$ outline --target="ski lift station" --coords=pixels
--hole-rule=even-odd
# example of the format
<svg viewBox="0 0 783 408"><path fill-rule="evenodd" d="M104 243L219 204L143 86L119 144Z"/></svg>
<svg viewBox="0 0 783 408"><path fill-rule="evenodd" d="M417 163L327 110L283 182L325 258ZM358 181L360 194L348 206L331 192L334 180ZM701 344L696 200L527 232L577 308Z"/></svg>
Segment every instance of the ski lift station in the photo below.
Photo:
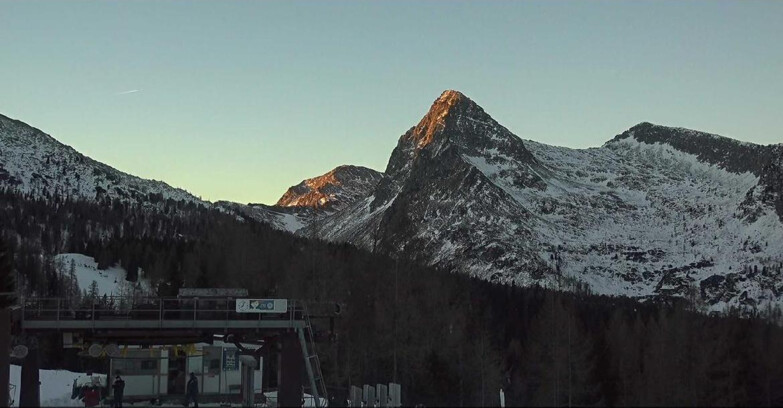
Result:
<svg viewBox="0 0 783 408"><path fill-rule="evenodd" d="M169 395L179 396L184 395L189 373L194 373L197 378L201 394L216 395L240 394L242 389L242 378L240 368L240 351L235 345L216 340L212 344L200 343L186 347L166 346L147 348L126 348L120 351L119 356L111 357L109 373L113 376L120 375L125 382L124 397L125 401L141 401L158 400ZM263 356L257 367L254 371L252 388L254 394L262 394ZM262 346L254 344L243 344L244 349L255 351Z"/></svg>
<svg viewBox="0 0 783 408"><path fill-rule="evenodd" d="M57 333L62 339L63 348L78 348L83 356L108 358L108 376L121 375L125 382L124 401L182 402L188 377L193 372L199 381L199 403L238 403L250 407L274 394L272 405L287 406L324 406L329 399L315 348L316 339L307 303L286 299L251 299L245 289L182 289L176 298L146 298L140 297L93 300L88 304L72 302L63 298L26 298L21 300L12 320L12 331L21 342L28 342L29 353L23 358L20 389L20 405L39 406L37 335Z"/></svg>

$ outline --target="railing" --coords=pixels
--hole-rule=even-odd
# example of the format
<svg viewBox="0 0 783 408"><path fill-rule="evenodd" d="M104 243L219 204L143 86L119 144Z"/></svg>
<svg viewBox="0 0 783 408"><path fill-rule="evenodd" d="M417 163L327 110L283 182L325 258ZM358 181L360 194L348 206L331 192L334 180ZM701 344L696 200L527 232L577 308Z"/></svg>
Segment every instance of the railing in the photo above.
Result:
<svg viewBox="0 0 783 408"><path fill-rule="evenodd" d="M236 298L230 298L122 297L110 296L84 301L62 298L26 298L21 301L23 320L67 321L72 320L129 320L182 321L223 320L227 321L244 320L287 320L291 322L303 319L302 309L296 301L289 301L287 309L284 313L236 313Z"/></svg>

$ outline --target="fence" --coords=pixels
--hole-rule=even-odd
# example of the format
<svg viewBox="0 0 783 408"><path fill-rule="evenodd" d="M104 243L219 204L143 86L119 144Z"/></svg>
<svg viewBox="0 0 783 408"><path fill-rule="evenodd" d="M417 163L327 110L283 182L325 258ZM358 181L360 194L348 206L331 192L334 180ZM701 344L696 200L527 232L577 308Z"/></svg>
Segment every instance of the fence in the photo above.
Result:
<svg viewBox="0 0 783 408"><path fill-rule="evenodd" d="M289 300L286 312L276 314L262 313L236 313L236 298L174 298L109 296L79 301L65 298L27 298L22 300L22 320L48 320L52 321L75 320L120 320L124 319L137 320L242 320L282 319L299 320L303 319L301 303Z"/></svg>

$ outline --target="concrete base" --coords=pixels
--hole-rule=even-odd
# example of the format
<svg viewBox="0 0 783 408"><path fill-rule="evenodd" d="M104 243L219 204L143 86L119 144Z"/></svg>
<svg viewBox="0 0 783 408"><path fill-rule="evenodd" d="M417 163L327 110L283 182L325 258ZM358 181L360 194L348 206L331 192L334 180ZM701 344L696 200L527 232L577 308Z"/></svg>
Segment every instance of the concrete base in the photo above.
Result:
<svg viewBox="0 0 783 408"><path fill-rule="evenodd" d="M21 371L21 380L19 396L19 407L36 407L40 406L40 393L39 370L40 363L39 360L39 351L37 347L31 347L28 354L23 361Z"/></svg>
<svg viewBox="0 0 783 408"><path fill-rule="evenodd" d="M292 331L286 333L281 336L282 350L280 356L280 373L278 397L278 406L301 406L303 398L304 360L300 343L296 332Z"/></svg>
<svg viewBox="0 0 783 408"><path fill-rule="evenodd" d="M10 317L10 310L3 308L0 311L0 407L7 407L9 402L10 365L10 361L9 354L11 338L10 334L11 330Z"/></svg>

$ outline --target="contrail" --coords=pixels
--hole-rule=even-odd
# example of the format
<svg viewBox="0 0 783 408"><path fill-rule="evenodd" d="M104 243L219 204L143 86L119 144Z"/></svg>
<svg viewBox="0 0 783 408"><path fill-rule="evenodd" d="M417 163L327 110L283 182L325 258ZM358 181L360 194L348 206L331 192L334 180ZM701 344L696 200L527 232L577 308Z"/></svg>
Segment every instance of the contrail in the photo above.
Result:
<svg viewBox="0 0 783 408"><path fill-rule="evenodd" d="M130 90L117 93L114 95L122 95L134 93L139 92L141 91L138 89L132 89L134 90Z"/></svg>

